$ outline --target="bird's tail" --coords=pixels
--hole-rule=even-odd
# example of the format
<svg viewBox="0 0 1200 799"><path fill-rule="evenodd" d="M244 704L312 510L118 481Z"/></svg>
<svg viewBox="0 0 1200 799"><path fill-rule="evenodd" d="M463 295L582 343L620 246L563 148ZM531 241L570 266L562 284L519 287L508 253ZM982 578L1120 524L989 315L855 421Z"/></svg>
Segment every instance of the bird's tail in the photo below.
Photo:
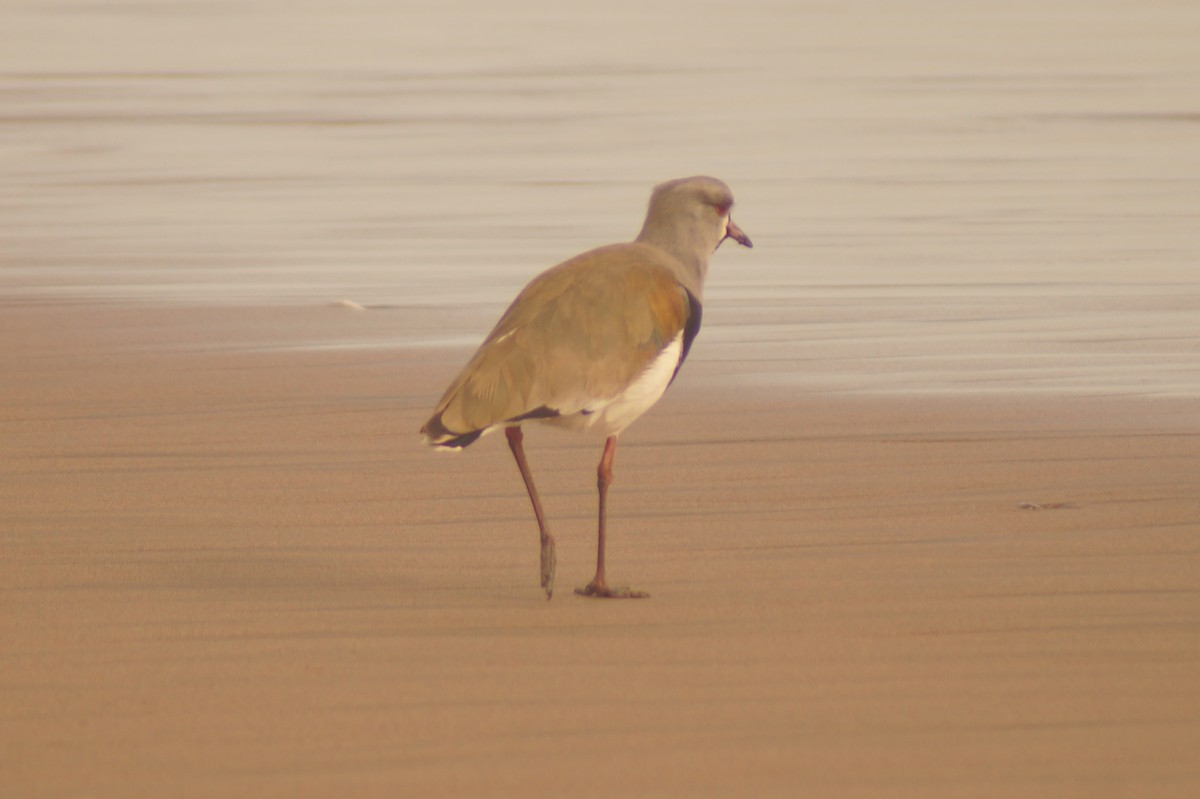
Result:
<svg viewBox="0 0 1200 799"><path fill-rule="evenodd" d="M457 451L471 444L483 434L484 430L476 430L463 433L449 430L442 422L442 414L440 411L427 421L420 431L423 437L423 443L441 450Z"/></svg>

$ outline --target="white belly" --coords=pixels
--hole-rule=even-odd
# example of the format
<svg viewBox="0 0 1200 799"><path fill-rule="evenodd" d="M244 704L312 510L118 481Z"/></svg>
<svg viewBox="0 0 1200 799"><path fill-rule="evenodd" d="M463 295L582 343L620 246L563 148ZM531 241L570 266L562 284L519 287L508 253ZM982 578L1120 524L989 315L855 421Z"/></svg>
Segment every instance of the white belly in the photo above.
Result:
<svg viewBox="0 0 1200 799"><path fill-rule="evenodd" d="M683 335L681 331L660 353L644 372L623 391L612 399L589 403L586 412L562 420L568 426L595 430L607 436L619 433L651 407L662 397L671 381L679 364Z"/></svg>

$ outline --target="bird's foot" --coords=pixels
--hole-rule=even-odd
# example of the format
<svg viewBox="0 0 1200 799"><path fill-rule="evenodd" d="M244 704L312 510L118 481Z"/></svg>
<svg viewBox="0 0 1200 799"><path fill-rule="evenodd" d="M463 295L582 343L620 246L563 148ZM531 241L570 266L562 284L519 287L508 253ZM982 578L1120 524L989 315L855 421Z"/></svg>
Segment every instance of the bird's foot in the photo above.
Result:
<svg viewBox="0 0 1200 799"><path fill-rule="evenodd" d="M574 589L577 595L599 598L647 598L651 595L646 592L633 590L627 587L620 587L610 588L606 583L594 580L585 587Z"/></svg>
<svg viewBox="0 0 1200 799"><path fill-rule="evenodd" d="M548 600L552 598L556 565L556 555L554 539L548 536L542 540L540 568L541 580L541 586L545 592Z"/></svg>

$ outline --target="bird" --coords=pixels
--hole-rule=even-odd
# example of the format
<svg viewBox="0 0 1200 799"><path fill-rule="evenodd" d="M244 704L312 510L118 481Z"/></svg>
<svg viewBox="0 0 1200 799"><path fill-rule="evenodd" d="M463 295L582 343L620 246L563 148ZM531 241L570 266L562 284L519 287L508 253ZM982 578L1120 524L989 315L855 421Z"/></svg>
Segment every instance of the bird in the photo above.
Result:
<svg viewBox="0 0 1200 799"><path fill-rule="evenodd" d="M461 450L489 432L502 428L526 489L539 530L541 586L549 600L553 595L557 554L523 446L522 424L538 422L596 434L605 441L597 469L598 519L596 573L590 583L575 593L595 598L644 598L648 593L609 585L604 565L608 499L618 435L659 400L677 375L700 329L704 286L710 255L728 238L749 249L754 244L732 220L733 193L723 181L705 175L664 181L652 189L643 226L634 241L599 247L571 258L537 275L516 297L439 400L432 415L420 430L425 444L443 450Z"/></svg>

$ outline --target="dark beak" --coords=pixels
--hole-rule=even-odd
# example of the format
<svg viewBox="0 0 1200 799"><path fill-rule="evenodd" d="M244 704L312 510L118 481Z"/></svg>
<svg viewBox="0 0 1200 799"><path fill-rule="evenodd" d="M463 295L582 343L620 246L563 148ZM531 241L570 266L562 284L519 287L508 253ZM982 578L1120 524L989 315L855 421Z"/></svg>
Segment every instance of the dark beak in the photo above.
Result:
<svg viewBox="0 0 1200 799"><path fill-rule="evenodd" d="M726 238L731 238L743 246L750 248L754 247L751 240L730 218L727 224Z"/></svg>

